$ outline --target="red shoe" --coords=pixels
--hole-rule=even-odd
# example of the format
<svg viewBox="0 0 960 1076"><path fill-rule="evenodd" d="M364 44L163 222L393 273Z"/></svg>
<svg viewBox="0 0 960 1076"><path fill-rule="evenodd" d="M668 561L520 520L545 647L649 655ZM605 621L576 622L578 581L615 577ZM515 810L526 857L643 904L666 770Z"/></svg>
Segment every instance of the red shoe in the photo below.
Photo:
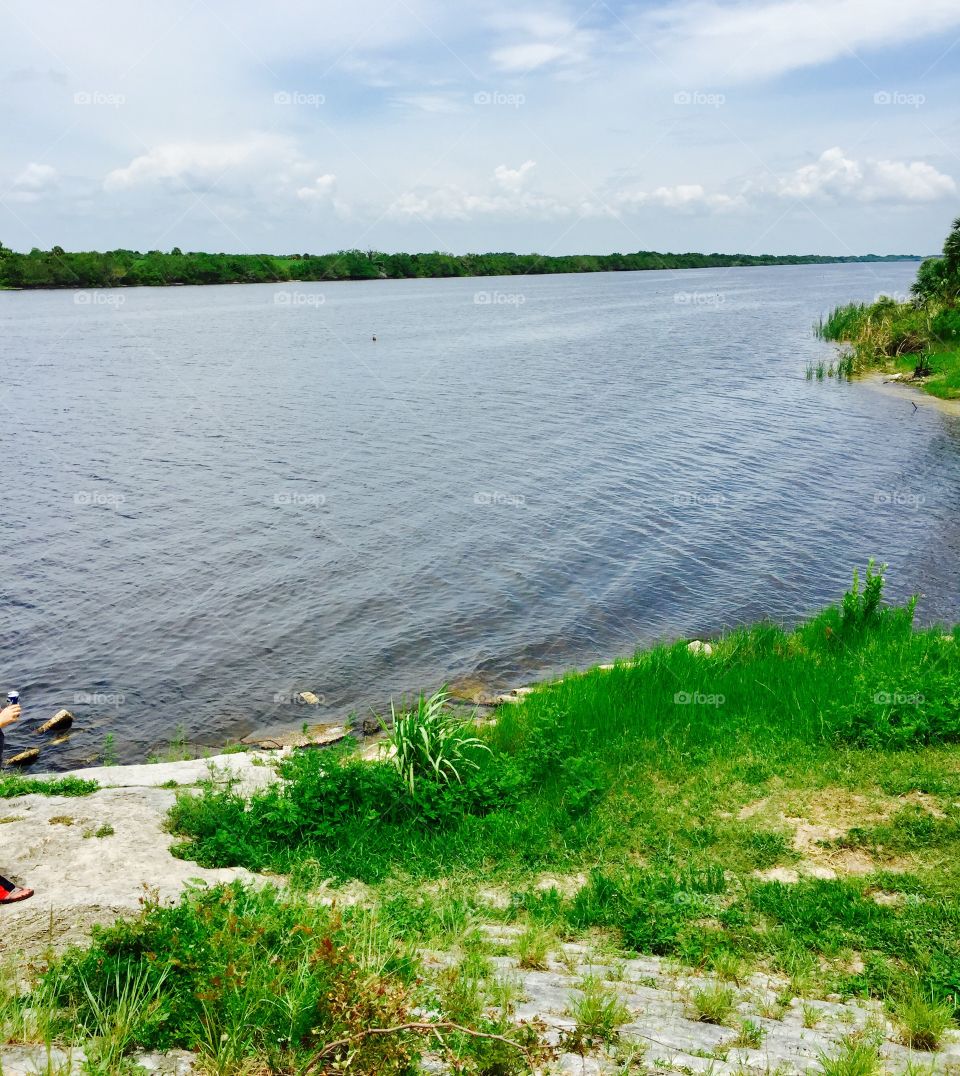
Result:
<svg viewBox="0 0 960 1076"><path fill-rule="evenodd" d="M5 904L10 904L24 900L34 895L34 890L24 887L17 887L0 899L0 905Z"/></svg>

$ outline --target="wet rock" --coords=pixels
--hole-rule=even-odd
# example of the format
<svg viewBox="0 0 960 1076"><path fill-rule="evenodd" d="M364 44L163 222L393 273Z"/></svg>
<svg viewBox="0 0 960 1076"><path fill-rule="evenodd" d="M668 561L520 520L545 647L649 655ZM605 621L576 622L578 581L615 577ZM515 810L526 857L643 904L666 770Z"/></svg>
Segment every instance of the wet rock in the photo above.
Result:
<svg viewBox="0 0 960 1076"><path fill-rule="evenodd" d="M36 730L37 735L57 731L64 730L71 727L74 719L73 713L65 709L61 709L51 718Z"/></svg>
<svg viewBox="0 0 960 1076"><path fill-rule="evenodd" d="M37 760L40 754L40 748L32 748L21 752L9 758L6 763L7 766L12 766L23 767L31 764Z"/></svg>
<svg viewBox="0 0 960 1076"><path fill-rule="evenodd" d="M348 730L342 725L315 725L300 729L283 729L274 731L253 733L240 741L243 745L260 747L267 750L273 750L287 748L303 748L327 746L342 741L348 734Z"/></svg>
<svg viewBox="0 0 960 1076"><path fill-rule="evenodd" d="M315 706L320 704L320 699L316 694L310 691L301 691L296 697L298 702L308 705Z"/></svg>
<svg viewBox="0 0 960 1076"><path fill-rule="evenodd" d="M519 703L534 690L532 687L520 687L508 692L494 697L494 705L515 704Z"/></svg>
<svg viewBox="0 0 960 1076"><path fill-rule="evenodd" d="M710 657L713 653L713 648L710 643L699 640L694 640L687 644L687 650L691 653Z"/></svg>

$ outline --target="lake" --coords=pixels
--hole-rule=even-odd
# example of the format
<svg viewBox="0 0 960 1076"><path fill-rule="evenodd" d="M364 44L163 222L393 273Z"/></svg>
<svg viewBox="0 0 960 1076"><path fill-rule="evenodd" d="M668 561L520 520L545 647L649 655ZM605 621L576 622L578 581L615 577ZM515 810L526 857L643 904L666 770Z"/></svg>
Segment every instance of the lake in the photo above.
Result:
<svg viewBox="0 0 960 1076"><path fill-rule="evenodd" d="M484 279L418 280L0 294L2 437L2 681L22 691L26 714L37 723L65 705L79 718L71 741L44 750L45 765L61 769L97 755L111 734L120 761L137 760L184 729L189 739L213 745L260 728L383 710L390 698L464 679L502 688L623 655L654 640L702 636L764 616L790 624L839 594L870 555L889 563L891 595L919 592L922 621L960 620L960 420L906 392L805 378L807 363L834 354L811 333L814 321L836 303L907 291L915 262ZM8 751L35 743L27 721L8 735ZM309 710L290 701L304 688L322 697Z"/></svg>

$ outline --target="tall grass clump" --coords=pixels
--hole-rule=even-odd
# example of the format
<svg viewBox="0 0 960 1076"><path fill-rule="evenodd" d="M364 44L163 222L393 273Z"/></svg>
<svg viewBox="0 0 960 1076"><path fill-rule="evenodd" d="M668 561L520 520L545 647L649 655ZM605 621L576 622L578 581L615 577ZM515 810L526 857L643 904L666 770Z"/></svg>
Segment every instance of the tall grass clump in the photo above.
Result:
<svg viewBox="0 0 960 1076"><path fill-rule="evenodd" d="M478 769L477 752L490 750L481 740L471 734L469 724L448 711L449 694L444 687L430 696L419 695L415 709L398 712L391 702L392 723L389 730L390 758L410 792L414 793L417 779L427 778L441 783L460 782L465 771Z"/></svg>

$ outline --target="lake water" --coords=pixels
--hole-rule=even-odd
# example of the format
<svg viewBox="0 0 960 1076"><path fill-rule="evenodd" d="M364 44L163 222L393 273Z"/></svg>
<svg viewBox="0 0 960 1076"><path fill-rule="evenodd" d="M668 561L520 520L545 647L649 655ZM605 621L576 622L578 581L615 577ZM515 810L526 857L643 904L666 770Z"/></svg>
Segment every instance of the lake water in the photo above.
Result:
<svg viewBox="0 0 960 1076"><path fill-rule="evenodd" d="M136 760L184 726L190 739L213 744L261 728L384 708L390 697L467 678L502 687L626 654L654 639L701 636L763 615L791 623L843 591L853 568L872 555L889 563L892 594L920 591L922 620L960 620L960 420L906 393L804 378L806 364L834 350L814 339L810 325L836 302L907 290L915 263L557 276L0 294L2 654L0 680L21 689L28 714L38 722L65 705L79 716L71 741L45 750L45 763L60 769L96 754L111 733L120 760ZM35 742L27 722L8 737L10 750ZM302 688L324 701L309 711L288 702Z"/></svg>

